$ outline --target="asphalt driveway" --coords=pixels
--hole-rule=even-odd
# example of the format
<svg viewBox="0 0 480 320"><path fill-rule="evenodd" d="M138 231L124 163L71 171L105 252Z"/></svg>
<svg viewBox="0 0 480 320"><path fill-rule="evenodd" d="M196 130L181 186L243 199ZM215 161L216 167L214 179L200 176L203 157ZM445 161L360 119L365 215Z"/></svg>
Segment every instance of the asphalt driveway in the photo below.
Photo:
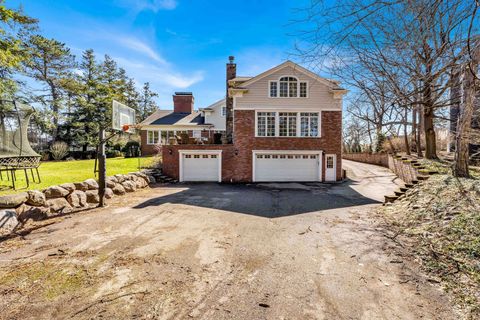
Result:
<svg viewBox="0 0 480 320"><path fill-rule="evenodd" d="M116 199L109 207L52 220L52 224L40 226L24 237L0 242L0 319L53 319L57 318L104 319L412 319L455 319L449 303L438 288L427 282L417 273L415 265L408 261L378 226L372 211L388 193L397 188L395 177L385 168L345 161L351 181L338 184L272 184L250 185L186 184L160 186Z"/></svg>

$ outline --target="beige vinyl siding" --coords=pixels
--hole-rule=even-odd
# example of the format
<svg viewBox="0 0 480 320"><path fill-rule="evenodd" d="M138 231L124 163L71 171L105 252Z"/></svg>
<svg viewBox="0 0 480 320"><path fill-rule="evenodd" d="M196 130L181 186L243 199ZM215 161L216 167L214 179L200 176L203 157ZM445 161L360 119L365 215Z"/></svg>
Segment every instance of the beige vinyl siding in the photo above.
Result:
<svg viewBox="0 0 480 320"><path fill-rule="evenodd" d="M342 99L334 99L329 87L325 84L289 66L284 68L247 86L248 92L241 97L235 97L235 109L251 108L255 108L259 109L264 108L289 108L289 107L301 109L330 110L341 110L342 106ZM283 76L296 76L300 82L307 81L308 91L308 98L281 98L277 97L273 98L269 98L269 81L276 81Z"/></svg>

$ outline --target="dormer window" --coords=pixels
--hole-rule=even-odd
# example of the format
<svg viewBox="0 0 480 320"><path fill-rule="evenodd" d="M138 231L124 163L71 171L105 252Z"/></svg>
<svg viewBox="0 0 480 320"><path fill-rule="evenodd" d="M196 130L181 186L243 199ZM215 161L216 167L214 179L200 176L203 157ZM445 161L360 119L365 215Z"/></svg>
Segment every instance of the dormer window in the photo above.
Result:
<svg viewBox="0 0 480 320"><path fill-rule="evenodd" d="M300 82L297 78L289 76L284 76L286 77L282 77L277 81L269 81L269 96L272 97L288 98L307 97L307 82Z"/></svg>

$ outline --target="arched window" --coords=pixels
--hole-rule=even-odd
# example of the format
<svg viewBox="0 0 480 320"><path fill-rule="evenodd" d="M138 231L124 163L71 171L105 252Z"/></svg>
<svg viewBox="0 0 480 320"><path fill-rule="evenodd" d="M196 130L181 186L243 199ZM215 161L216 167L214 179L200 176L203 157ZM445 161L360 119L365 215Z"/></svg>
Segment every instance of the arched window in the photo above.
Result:
<svg viewBox="0 0 480 320"><path fill-rule="evenodd" d="M298 81L296 78L292 77L281 77L279 81L279 89L280 97L297 97L298 91Z"/></svg>
<svg viewBox="0 0 480 320"><path fill-rule="evenodd" d="M298 78L291 76L285 76L276 81L269 81L269 97L297 97L306 98L308 97L307 90L307 82L303 81L304 82L299 82Z"/></svg>

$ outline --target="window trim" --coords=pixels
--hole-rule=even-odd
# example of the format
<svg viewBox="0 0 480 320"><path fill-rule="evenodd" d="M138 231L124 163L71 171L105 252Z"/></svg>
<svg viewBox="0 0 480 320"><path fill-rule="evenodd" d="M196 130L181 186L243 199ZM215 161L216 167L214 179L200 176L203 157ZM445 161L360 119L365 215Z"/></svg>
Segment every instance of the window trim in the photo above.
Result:
<svg viewBox="0 0 480 320"><path fill-rule="evenodd" d="M315 111L307 110L292 110L290 109L278 111L267 110L261 109L256 109L255 112L255 138L292 138L297 139L295 138L308 139L317 139L322 137L322 110ZM258 112L268 112L275 113L275 136L258 136ZM279 117L280 112L285 113L296 113L297 118L296 131L296 136L280 136L279 133L280 129L279 124ZM301 113L318 113L318 136L301 136Z"/></svg>
<svg viewBox="0 0 480 320"><path fill-rule="evenodd" d="M309 98L309 93L310 89L309 82L308 80L301 80L297 77L292 75L282 75L276 80L270 80L268 81L267 94L268 98L277 99L305 99ZM280 97L280 79L286 77L291 77L296 78L298 83L297 86L297 96L295 97ZM270 91L271 83L276 81L277 85L277 96L271 96ZM307 92L306 93L306 97L300 97L300 89L301 83L306 83Z"/></svg>
<svg viewBox="0 0 480 320"><path fill-rule="evenodd" d="M160 130L147 130L146 139L146 144L149 145L154 145L158 144L159 140L160 140L161 136ZM156 142L151 142L149 138L149 133L151 132L155 135L156 132L157 136ZM153 140L155 140L154 138Z"/></svg>

